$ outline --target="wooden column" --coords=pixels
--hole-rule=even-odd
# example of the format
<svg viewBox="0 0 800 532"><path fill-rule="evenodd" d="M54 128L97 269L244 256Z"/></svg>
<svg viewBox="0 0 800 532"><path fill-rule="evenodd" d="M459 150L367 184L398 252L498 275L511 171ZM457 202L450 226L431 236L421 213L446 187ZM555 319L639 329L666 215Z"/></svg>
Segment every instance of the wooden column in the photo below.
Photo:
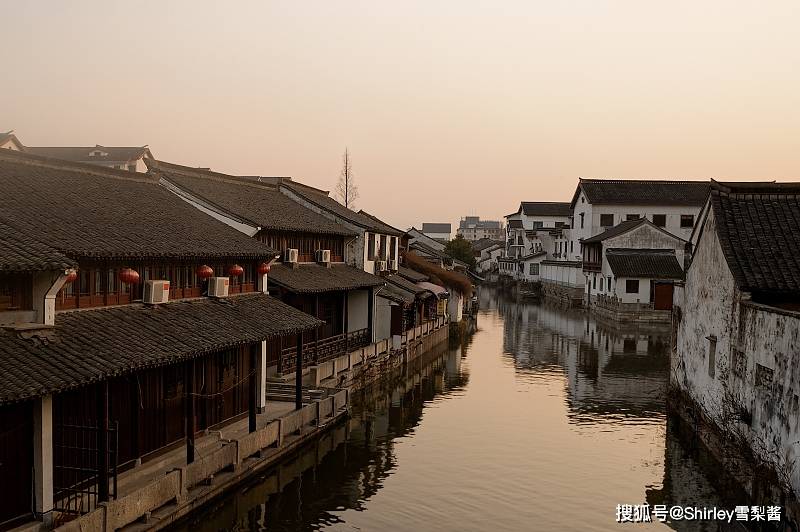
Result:
<svg viewBox="0 0 800 532"><path fill-rule="evenodd" d="M319 327L316 327L314 333L315 344L314 351L314 361L315 365L319 363L318 351L319 349ZM314 303L315 306L314 315L318 320L320 317L319 294L315 294L315 298Z"/></svg>
<svg viewBox="0 0 800 532"><path fill-rule="evenodd" d="M343 332L345 336L345 349L346 353L349 353L349 336L348 331L349 327L348 322L348 292L344 290L343 295Z"/></svg>
<svg viewBox="0 0 800 532"><path fill-rule="evenodd" d="M374 343L373 328L374 304L374 288L370 287L368 290L368 322L367 327L368 331L367 334L369 343Z"/></svg>
<svg viewBox="0 0 800 532"><path fill-rule="evenodd" d="M110 466L108 430L109 432L109 389L108 380L105 380L97 385L97 440L96 444L98 473L98 502L107 502L109 499L109 472Z"/></svg>
<svg viewBox="0 0 800 532"><path fill-rule="evenodd" d="M249 425L249 432L252 433L256 431L257 418L256 420L257 406L258 378L257 363L257 358L260 352L260 342L252 344L249 349L250 366L249 389L248 415Z"/></svg>
<svg viewBox="0 0 800 532"><path fill-rule="evenodd" d="M296 361L295 395L295 405L297 410L302 409L302 376L303 354L303 334L299 333L297 338Z"/></svg>
<svg viewBox="0 0 800 532"><path fill-rule="evenodd" d="M187 464L193 463L195 458L195 404L194 389L195 359L191 359L186 364L185 390L186 390L185 404L186 414L186 458Z"/></svg>

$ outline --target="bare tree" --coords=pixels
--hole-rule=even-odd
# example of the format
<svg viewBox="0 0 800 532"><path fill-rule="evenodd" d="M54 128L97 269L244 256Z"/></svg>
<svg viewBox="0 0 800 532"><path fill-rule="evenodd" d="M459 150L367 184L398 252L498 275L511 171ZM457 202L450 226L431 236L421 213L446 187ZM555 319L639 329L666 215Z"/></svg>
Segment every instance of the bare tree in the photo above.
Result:
<svg viewBox="0 0 800 532"><path fill-rule="evenodd" d="M336 190L337 195L341 202L348 208L352 209L355 201L359 197L358 188L355 184L351 160L348 149L346 147L343 157L343 164Z"/></svg>

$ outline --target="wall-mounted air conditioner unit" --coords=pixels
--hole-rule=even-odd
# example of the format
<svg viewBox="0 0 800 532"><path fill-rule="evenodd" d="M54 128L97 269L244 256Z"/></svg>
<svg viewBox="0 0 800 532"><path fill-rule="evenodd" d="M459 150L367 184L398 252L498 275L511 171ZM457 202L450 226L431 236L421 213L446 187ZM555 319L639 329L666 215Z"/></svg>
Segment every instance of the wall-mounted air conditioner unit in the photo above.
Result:
<svg viewBox="0 0 800 532"><path fill-rule="evenodd" d="M218 298L227 297L229 292L229 277L209 277L208 296Z"/></svg>
<svg viewBox="0 0 800 532"><path fill-rule="evenodd" d="M385 261L376 261L375 264L375 272L382 272L387 270L387 262Z"/></svg>
<svg viewBox="0 0 800 532"><path fill-rule="evenodd" d="M299 253L298 249L291 248L286 250L285 261L289 263L297 263L299 259Z"/></svg>
<svg viewBox="0 0 800 532"><path fill-rule="evenodd" d="M147 304L159 304L168 302L169 298L170 282L166 280L150 280L145 282L144 289L143 302Z"/></svg>
<svg viewBox="0 0 800 532"><path fill-rule="evenodd" d="M398 271L399 263L400 262L396 259L389 261L389 269L393 271Z"/></svg>
<svg viewBox="0 0 800 532"><path fill-rule="evenodd" d="M316 251L316 261L320 263L330 263L331 259L331 255L330 250L326 249L320 249Z"/></svg>

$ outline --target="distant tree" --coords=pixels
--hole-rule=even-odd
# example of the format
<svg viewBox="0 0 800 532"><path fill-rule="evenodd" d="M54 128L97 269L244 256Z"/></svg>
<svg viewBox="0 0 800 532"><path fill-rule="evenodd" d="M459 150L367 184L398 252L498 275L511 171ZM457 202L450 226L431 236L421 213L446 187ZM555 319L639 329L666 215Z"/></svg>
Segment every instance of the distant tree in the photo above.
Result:
<svg viewBox="0 0 800 532"><path fill-rule="evenodd" d="M343 165L340 174L339 180L336 189L336 193L340 201L348 208L353 209L355 200L359 197L358 188L355 184L351 160L347 147L343 156Z"/></svg>
<svg viewBox="0 0 800 532"><path fill-rule="evenodd" d="M476 262L473 247L471 242L463 238L463 235L458 234L455 239L448 241L445 248L445 253L451 257L467 264L470 269L474 269Z"/></svg>

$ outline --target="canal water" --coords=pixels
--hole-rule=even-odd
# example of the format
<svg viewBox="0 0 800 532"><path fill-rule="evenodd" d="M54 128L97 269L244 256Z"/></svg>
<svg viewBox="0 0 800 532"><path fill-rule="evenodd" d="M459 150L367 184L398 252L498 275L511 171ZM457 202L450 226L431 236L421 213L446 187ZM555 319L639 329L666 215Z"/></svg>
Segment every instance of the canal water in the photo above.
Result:
<svg viewBox="0 0 800 532"><path fill-rule="evenodd" d="M481 291L477 332L462 345L443 348L361 394L348 422L339 425L322 441L309 445L295 457L181 523L176 529L214 531L363 530L367 531L608 530L624 526L639 530L718 530L714 522L684 522L620 525L615 522L617 504L657 504L731 508L744 502L728 490L715 490L714 469L677 437L665 411L670 341L669 328L637 331L600 324L582 312L516 302L489 290Z"/></svg>

